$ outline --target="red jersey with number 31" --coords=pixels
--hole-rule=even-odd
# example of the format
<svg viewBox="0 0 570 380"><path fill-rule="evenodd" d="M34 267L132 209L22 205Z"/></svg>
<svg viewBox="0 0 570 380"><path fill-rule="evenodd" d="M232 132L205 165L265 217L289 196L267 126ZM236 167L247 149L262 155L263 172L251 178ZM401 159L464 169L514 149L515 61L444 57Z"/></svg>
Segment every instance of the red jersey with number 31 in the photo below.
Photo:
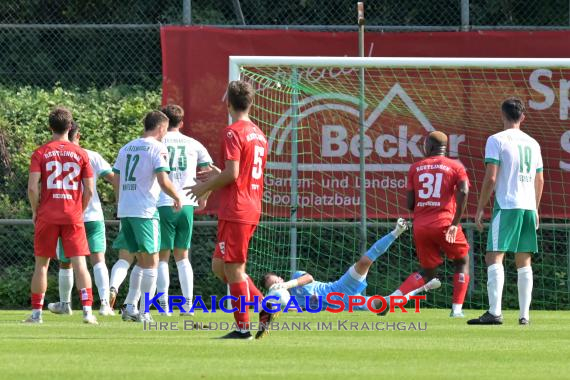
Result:
<svg viewBox="0 0 570 380"><path fill-rule="evenodd" d="M222 142L223 166L226 160L239 161L239 174L236 181L226 186L220 190L220 201L218 213L218 219L239 223L257 225L260 219L263 188L263 176L266 163L267 149L267 141L265 135L256 125L249 121L237 121L223 130L221 138Z"/></svg>
<svg viewBox="0 0 570 380"><path fill-rule="evenodd" d="M431 156L411 165L408 174L407 190L414 191L415 198L414 217L414 225L419 226L447 227L451 224L456 210L456 204L455 193L458 183L462 181L469 181L465 168L459 161L448 158L444 156Z"/></svg>
<svg viewBox="0 0 570 380"><path fill-rule="evenodd" d="M62 141L52 141L40 147L32 153L30 172L41 172L41 196L37 212L37 219L52 224L75 224L83 222L82 194L82 179L94 177L87 153L80 147L70 142Z"/></svg>

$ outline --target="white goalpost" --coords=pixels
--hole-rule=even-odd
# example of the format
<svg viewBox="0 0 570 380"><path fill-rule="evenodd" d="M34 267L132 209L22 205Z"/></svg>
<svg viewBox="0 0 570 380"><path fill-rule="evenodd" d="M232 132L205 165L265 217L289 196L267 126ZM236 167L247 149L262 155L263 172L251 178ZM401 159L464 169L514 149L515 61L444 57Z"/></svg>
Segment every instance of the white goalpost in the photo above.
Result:
<svg viewBox="0 0 570 380"><path fill-rule="evenodd" d="M570 246L567 241L570 206L564 184L570 182L570 133L567 126L570 107L570 58L394 58L231 56L229 60L229 80L248 80L257 89L251 116L268 137L269 151L266 173L262 222L252 247L260 254L254 265L262 270L294 271L308 265L326 275L338 270L330 260L340 258L341 264L353 260L374 237L387 230L396 216L410 217L405 206L407 171L410 164L422 158L422 138L428 131L441 130L449 135L449 156L461 160L469 172L472 188L465 226L473 248L485 240L486 235L477 233L470 222L484 168L483 157L486 138L501 130L500 103L513 95L524 100L528 111L524 129L541 143L545 160L546 187L541 209L543 219L541 243L554 253L543 264L570 273ZM387 265L394 272L381 281L388 288L415 265L412 239L401 239L396 250L388 254ZM472 294L474 304L484 304L484 294ZM550 284L544 289L556 289L560 285ZM358 121L362 106L364 123ZM360 87L363 72L364 92Z"/></svg>

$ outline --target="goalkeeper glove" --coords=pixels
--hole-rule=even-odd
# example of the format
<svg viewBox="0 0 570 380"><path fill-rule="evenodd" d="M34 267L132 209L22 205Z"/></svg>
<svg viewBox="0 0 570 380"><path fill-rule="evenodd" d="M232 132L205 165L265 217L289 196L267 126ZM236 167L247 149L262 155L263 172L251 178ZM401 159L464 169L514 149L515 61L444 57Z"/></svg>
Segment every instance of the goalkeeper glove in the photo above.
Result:
<svg viewBox="0 0 570 380"><path fill-rule="evenodd" d="M298 280L296 279L285 282L277 283L276 283L272 285L269 289L269 291L284 289L290 289L298 286Z"/></svg>

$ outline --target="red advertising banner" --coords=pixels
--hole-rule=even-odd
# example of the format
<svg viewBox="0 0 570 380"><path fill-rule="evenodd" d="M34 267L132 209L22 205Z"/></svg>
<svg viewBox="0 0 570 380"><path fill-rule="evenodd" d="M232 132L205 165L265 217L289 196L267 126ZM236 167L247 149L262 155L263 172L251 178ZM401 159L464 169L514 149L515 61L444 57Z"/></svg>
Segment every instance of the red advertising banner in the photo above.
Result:
<svg viewBox="0 0 570 380"><path fill-rule="evenodd" d="M411 163L422 158L422 139L429 130L442 130L450 136L450 155L462 161L468 171L472 183L469 212L473 211L484 171L483 161L485 142L488 136L502 130L500 102L508 96L517 96L525 101L528 113L522 128L541 143L546 182L541 211L543 217L569 217L570 207L564 186L570 181L570 130L568 123L570 72L570 68L497 69L370 69L366 74L367 89L365 118L366 198L369 218L382 218L405 215L406 172ZM293 110L291 99L285 97L287 83L261 84L253 67L245 76L257 86L263 102L273 102L268 112L269 103L260 105L255 117L264 120L262 128L269 138L270 148L264 194L265 208L271 216L290 216L292 148L291 144L292 112L297 114L299 176L297 192L298 216L314 218L358 218L361 199L358 175L358 78L356 70L332 68L299 69L298 82L307 90L299 95L297 110ZM161 29L163 56L163 101L181 104L186 112L184 132L204 143L215 159L219 161L219 133L227 123L226 95L229 55L288 56L354 56L357 52L357 34L348 32L342 33L286 31L251 31L188 27L165 27ZM465 33L367 33L366 42L368 56L435 57L563 57L570 40L570 32L469 32ZM291 77L286 69L275 69L273 77ZM210 204L210 210L215 209L215 198Z"/></svg>

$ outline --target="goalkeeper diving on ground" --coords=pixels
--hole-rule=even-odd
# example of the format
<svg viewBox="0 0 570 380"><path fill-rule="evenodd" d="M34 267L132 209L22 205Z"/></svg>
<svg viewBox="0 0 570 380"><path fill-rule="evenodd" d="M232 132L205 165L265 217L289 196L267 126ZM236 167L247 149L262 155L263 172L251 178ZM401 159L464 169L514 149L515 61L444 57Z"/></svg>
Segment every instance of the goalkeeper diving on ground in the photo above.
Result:
<svg viewBox="0 0 570 380"><path fill-rule="evenodd" d="M338 305L327 305L326 296L330 293L336 292L344 294L343 302L348 308L348 296L360 295L367 287L366 277L372 265L380 256L386 252L391 245L408 227L407 222L400 218L397 222L394 230L384 236L373 244L371 248L352 266L345 273L341 278L333 282L325 282L315 281L312 275L304 271L295 272L292 279L285 282L283 278L272 272L266 273L262 279L263 286L270 291L277 289L288 289L301 308L315 308L312 303L317 302L320 295L324 307L329 306L335 307ZM439 288L442 284L437 278L433 279L424 285L402 296L407 299L422 292ZM361 306L354 305L354 310L368 310L366 305L371 297L365 297L367 302ZM371 301L375 309L380 309L383 301L375 299ZM306 305L306 300L310 300L311 305ZM392 295L403 295L397 291Z"/></svg>

